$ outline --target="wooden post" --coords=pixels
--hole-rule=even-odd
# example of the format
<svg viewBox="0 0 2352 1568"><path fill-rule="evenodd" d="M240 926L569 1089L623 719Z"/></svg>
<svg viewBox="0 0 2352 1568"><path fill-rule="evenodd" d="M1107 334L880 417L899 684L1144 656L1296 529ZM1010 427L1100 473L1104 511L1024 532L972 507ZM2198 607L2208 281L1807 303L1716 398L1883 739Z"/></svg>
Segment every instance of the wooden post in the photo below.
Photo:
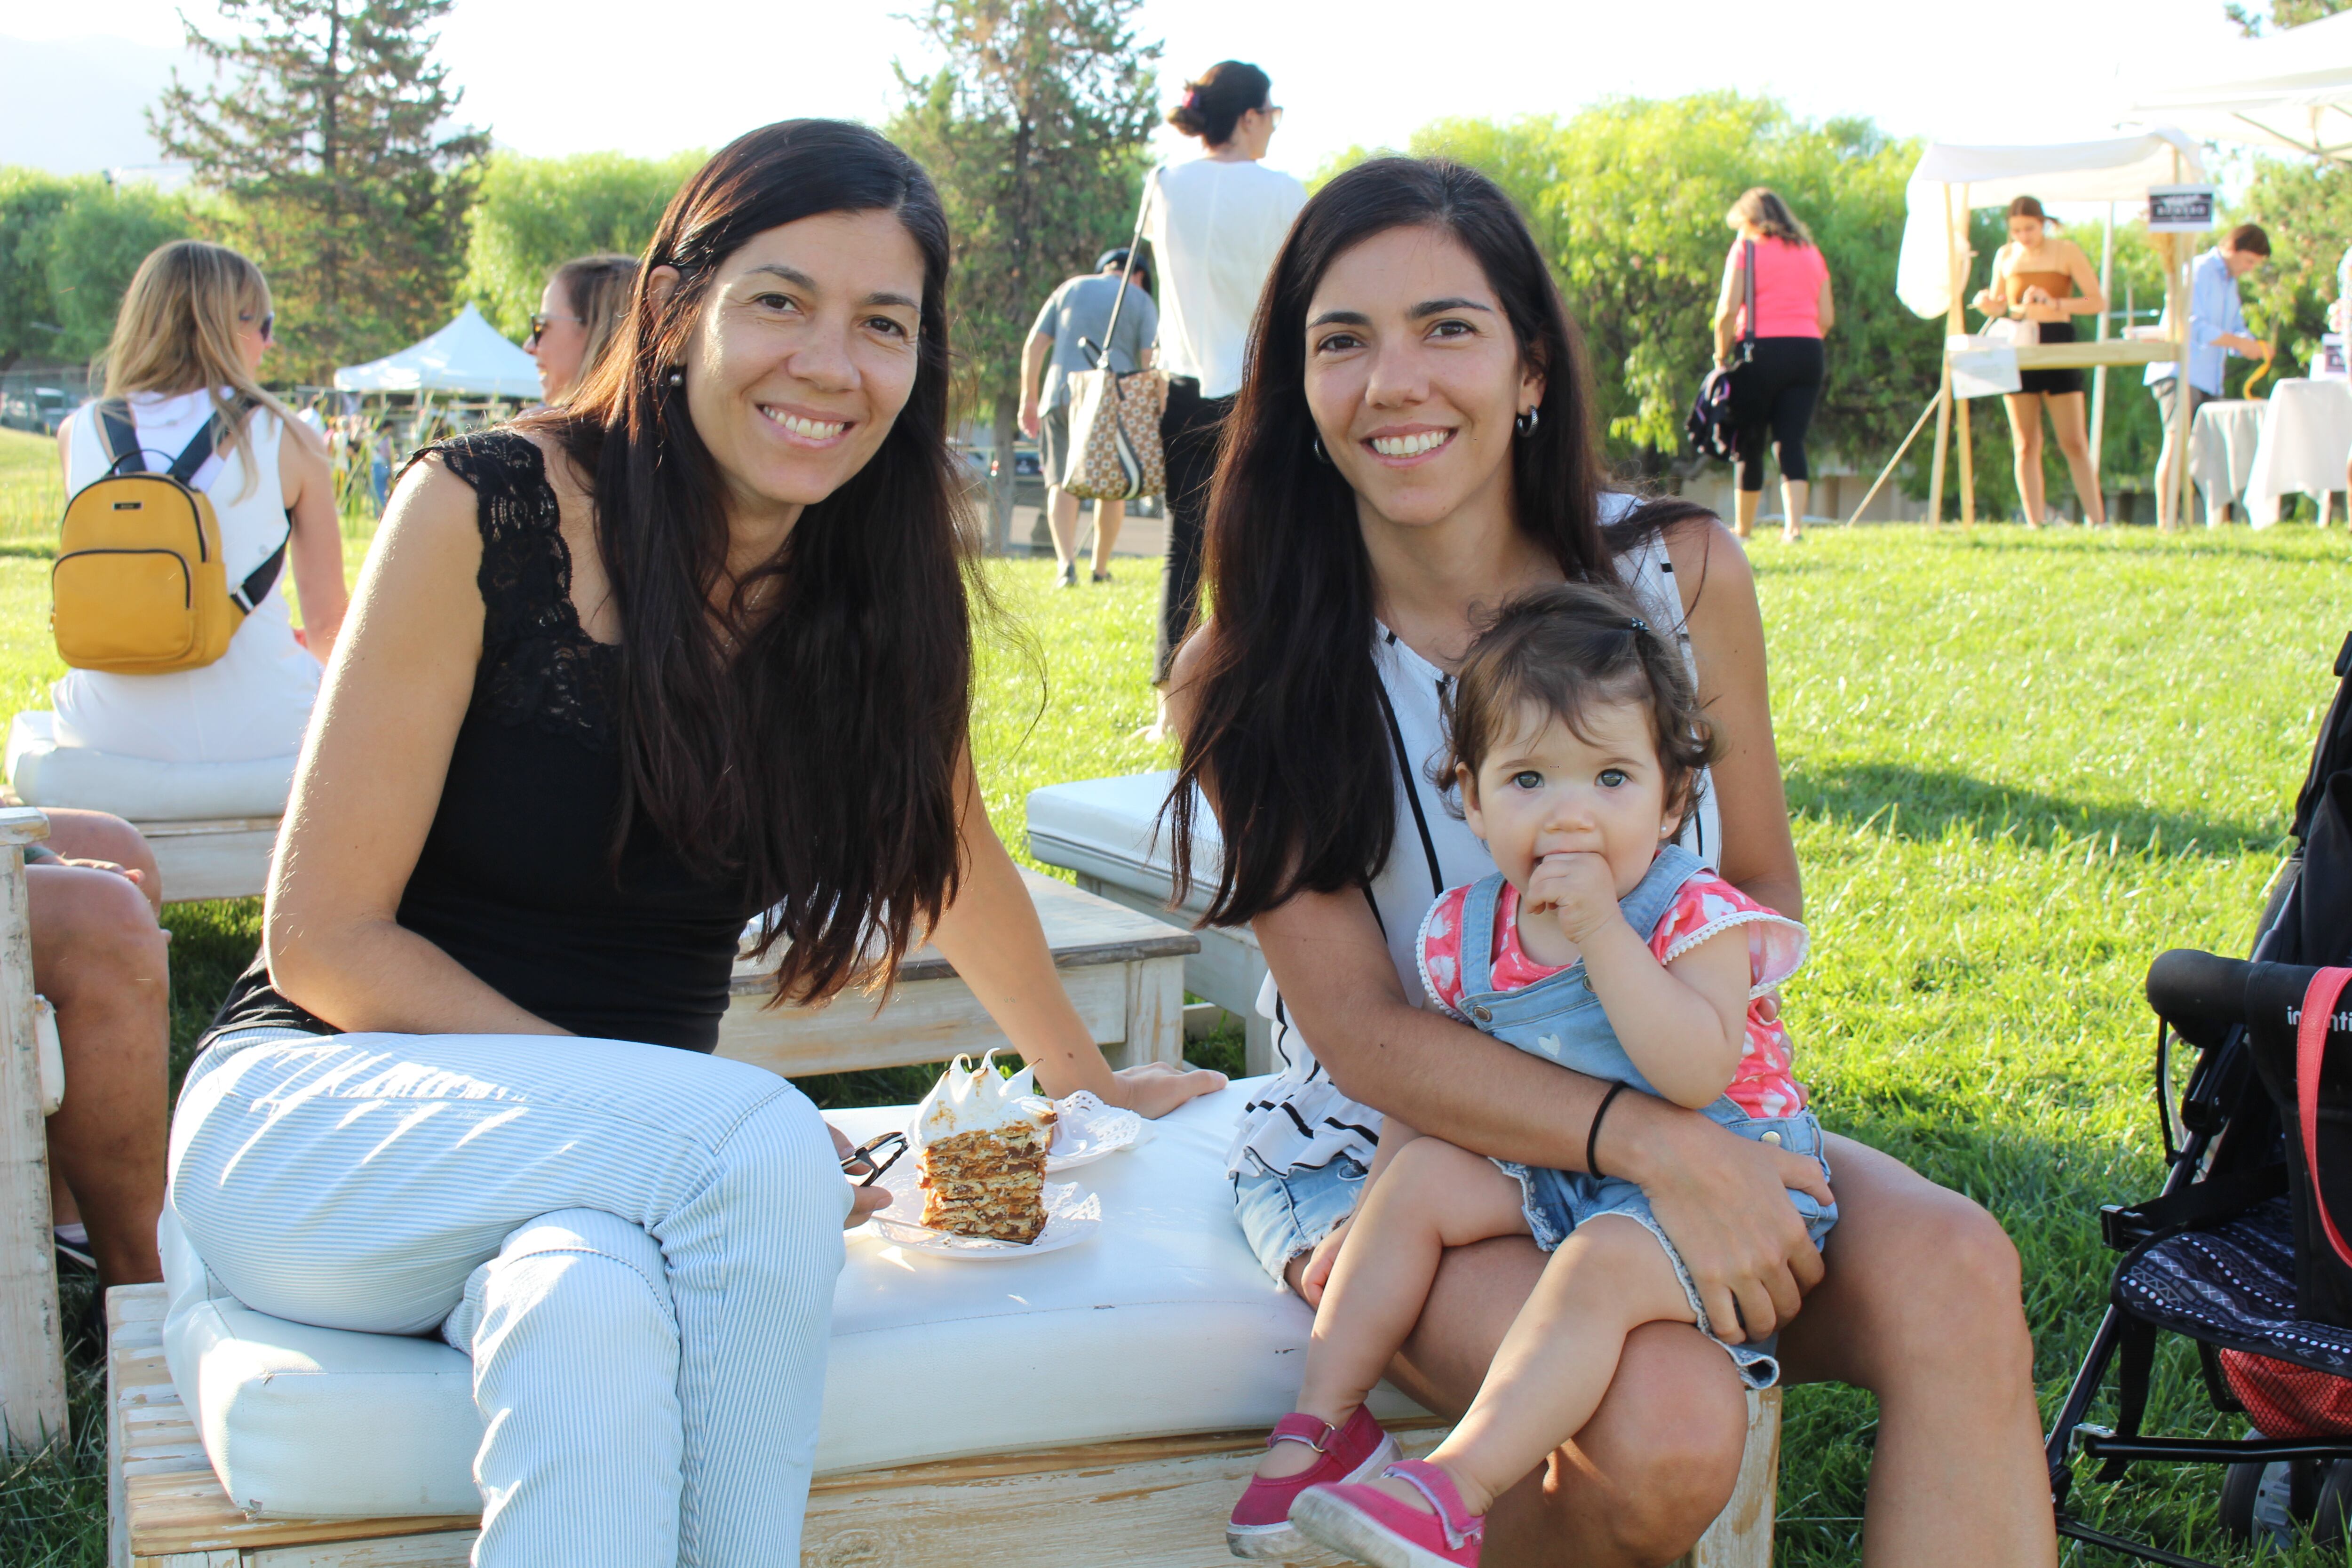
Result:
<svg viewBox="0 0 2352 1568"><path fill-rule="evenodd" d="M1948 268L1951 279L1948 331L1955 334L1965 333L1966 326L1962 296L1970 270L1967 258L1967 226L1970 210L1968 199L1969 187L1963 184L1960 188L1957 241L1952 245ZM1963 527L1972 527L1975 521L1972 450L1969 399L1958 401L1958 458ZM1948 184L1948 233L1953 222L1948 202L1949 188Z"/></svg>
<svg viewBox="0 0 2352 1568"><path fill-rule="evenodd" d="M2113 311L2112 274L2116 203L2108 203L2099 282L2105 303L2097 320L2095 341L2103 342L2108 340ZM2099 486L2104 491L2103 436L2108 367L2103 364L2095 368L2089 428L2089 444L2095 472L2100 476Z"/></svg>
<svg viewBox="0 0 2352 1568"><path fill-rule="evenodd" d="M1946 464L1951 419L1953 378L1948 343L1940 356L1941 376L1937 405L1937 424L1931 470L1931 491L1928 519L1931 528L1941 527ZM1952 191L1948 183L1942 187L1947 250L1948 305L1948 334L1956 330L1954 322L1961 319L1958 283L1953 279L1956 245L1951 209Z"/></svg>
<svg viewBox="0 0 2352 1568"><path fill-rule="evenodd" d="M27 1451L68 1436L45 1127L34 1019L32 964L23 846L47 837L48 824L40 810L18 807L0 810L0 1449Z"/></svg>

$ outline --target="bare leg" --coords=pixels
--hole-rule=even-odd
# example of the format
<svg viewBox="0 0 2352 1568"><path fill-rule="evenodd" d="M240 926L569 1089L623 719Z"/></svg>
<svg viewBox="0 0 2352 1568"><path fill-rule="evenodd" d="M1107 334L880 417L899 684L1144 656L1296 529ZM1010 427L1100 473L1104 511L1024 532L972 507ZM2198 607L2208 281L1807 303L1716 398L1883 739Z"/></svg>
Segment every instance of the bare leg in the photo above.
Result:
<svg viewBox="0 0 2352 1568"><path fill-rule="evenodd" d="M1801 537L1810 499L1810 482L1803 479L1789 479L1784 477L1782 483L1784 511L1783 542L1793 542Z"/></svg>
<svg viewBox="0 0 2352 1568"><path fill-rule="evenodd" d="M1333 1426L1342 1425L1364 1401L1415 1325L1446 1248L1525 1231L1518 1184L1486 1160L1436 1139L1420 1137L1399 1151L1352 1220L1317 1316L1297 1409ZM1257 1472L1270 1478L1298 1474L1322 1457L1301 1445L1285 1443L1270 1447Z"/></svg>
<svg viewBox="0 0 2352 1568"><path fill-rule="evenodd" d="M2079 393L2047 396L2044 401L2055 439L2067 464L2087 525L2103 528L2106 522L2099 476L2090 450L2085 422L2085 397Z"/></svg>
<svg viewBox="0 0 2352 1568"><path fill-rule="evenodd" d="M65 1101L47 1123L54 1184L64 1186L71 1199L58 1216L77 1215L88 1226L92 1253L108 1284L142 1283L162 1278L154 1232L163 1196L167 1120L168 979L165 940L154 919L161 884L146 845L128 825L98 813L51 812L53 849L70 858L110 861L142 874L138 884L110 870L43 864L27 868L35 984L56 1009L68 1083Z"/></svg>
<svg viewBox="0 0 2352 1568"><path fill-rule="evenodd" d="M1046 496L1046 519L1058 565L1066 567L1072 563L1076 554L1080 499L1066 489L1056 487L1048 489Z"/></svg>
<svg viewBox="0 0 2352 1568"><path fill-rule="evenodd" d="M1470 1410L1429 1457L1451 1474L1468 1510L1479 1514L1590 1420L1611 1385L1627 1335L1646 1322L1695 1321L1687 1297L1663 1247L1646 1228L1625 1215L1602 1215L1577 1228L1552 1255L1536 1289L1513 1323ZM1402 1483L1381 1482L1403 1500L1424 1507L1421 1494Z"/></svg>
<svg viewBox="0 0 2352 1568"><path fill-rule="evenodd" d="M1590 1423L1541 1466L1496 1500L1487 1518L1483 1562L1490 1568L1658 1568L1687 1552L1729 1500L1738 1475L1746 1433L1746 1400L1729 1357L1689 1326L1651 1322L1628 1335L1611 1388ZM1512 1237L1451 1250L1445 1255L1416 1331L1388 1374L1392 1384L1433 1411L1456 1415L1474 1400L1496 1350L1544 1270L1546 1259L1530 1240Z"/></svg>
<svg viewBox="0 0 2352 1568"><path fill-rule="evenodd" d="M1879 1399L1879 1423L1865 1509L1863 1561L1867 1568L2025 1568L2055 1563L2058 1554L2033 1384L2033 1348L2021 1309L2019 1257L1996 1221L1970 1200L1931 1184L1891 1157L1841 1137L1827 1141L1842 1219L1826 1245L1827 1275L1781 1335L1779 1356L1790 1382L1840 1380L1873 1391Z"/></svg>
<svg viewBox="0 0 2352 1568"><path fill-rule="evenodd" d="M2015 481L2027 524L2037 529L2044 525L2045 500L2042 465L2042 408L2044 399L2038 394L2011 394L2003 399L2012 436Z"/></svg>
<svg viewBox="0 0 2352 1568"><path fill-rule="evenodd" d="M1092 561L1092 571L1097 579L1107 576L1114 546L1123 527L1125 509L1125 501L1118 500L1097 500L1095 503L1095 535Z"/></svg>
<svg viewBox="0 0 2352 1568"><path fill-rule="evenodd" d="M1737 537L1744 540L1750 537L1755 521L1760 509L1761 490L1736 489L1735 494L1735 518L1734 531Z"/></svg>

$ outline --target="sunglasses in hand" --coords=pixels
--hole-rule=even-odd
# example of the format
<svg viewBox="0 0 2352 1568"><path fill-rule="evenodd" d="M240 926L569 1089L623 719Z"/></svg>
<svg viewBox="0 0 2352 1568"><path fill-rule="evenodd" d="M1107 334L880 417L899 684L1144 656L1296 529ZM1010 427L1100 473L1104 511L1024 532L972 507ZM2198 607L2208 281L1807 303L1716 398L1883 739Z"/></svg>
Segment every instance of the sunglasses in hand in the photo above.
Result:
<svg viewBox="0 0 2352 1568"><path fill-rule="evenodd" d="M906 1133L891 1131L845 1154L841 1162L841 1168L845 1177L856 1177L859 1166L871 1166L870 1171L856 1184L869 1187L901 1157L909 1146Z"/></svg>

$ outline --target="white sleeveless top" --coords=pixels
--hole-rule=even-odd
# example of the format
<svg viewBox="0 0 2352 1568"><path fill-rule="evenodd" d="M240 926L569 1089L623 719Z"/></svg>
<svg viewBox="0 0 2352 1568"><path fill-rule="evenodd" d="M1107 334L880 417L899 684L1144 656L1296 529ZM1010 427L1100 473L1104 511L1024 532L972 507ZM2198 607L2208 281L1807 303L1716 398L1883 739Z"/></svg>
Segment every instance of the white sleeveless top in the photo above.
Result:
<svg viewBox="0 0 2352 1568"><path fill-rule="evenodd" d="M284 589L291 570L289 555L267 597L237 628L223 658L199 668L145 676L72 669L51 686L57 744L168 763L242 763L298 753L320 680L320 663L294 640ZM227 582L238 584L288 539L289 520L278 468L282 427L277 414L264 407L250 415L240 450L225 460L217 456L196 473L193 487L210 497L219 521ZM193 440L213 412L212 399L202 391L173 395L133 394L129 400L138 437L151 468L163 468ZM64 426L68 494L103 477L108 461L91 405L85 405Z"/></svg>
<svg viewBox="0 0 2352 1568"><path fill-rule="evenodd" d="M1459 804L1432 783L1431 769L1446 749L1440 700L1454 679L1427 661L1384 626L1377 626L1373 656L1395 724L1391 744L1412 763L1402 777L1393 844L1387 863L1370 881L1371 899L1400 979L1412 1005L1428 1007L1414 952L1417 931L1431 904L1446 890L1494 874L1496 862L1458 814ZM1279 1071L1245 1108L1228 1155L1228 1170L1236 1174L1284 1173L1297 1168L1318 1168L1342 1154L1369 1165L1377 1142L1381 1113L1341 1094L1290 1021L1270 974L1258 1000L1258 1012L1273 1020ZM1616 560L1617 568L1654 626L1671 627L1695 680L1696 672L1682 602L1664 542L1655 536ZM1699 805L1679 841L1712 868L1719 863L1719 815L1707 775L1702 775ZM1632 504L1628 498L1605 498L1604 521L1613 521Z"/></svg>

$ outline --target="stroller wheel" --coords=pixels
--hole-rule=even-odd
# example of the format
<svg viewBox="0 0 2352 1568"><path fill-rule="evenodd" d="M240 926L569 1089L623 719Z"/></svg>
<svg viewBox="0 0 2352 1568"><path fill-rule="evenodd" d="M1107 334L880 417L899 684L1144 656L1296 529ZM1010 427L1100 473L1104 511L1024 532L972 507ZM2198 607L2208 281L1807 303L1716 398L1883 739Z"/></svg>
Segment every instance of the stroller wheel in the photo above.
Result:
<svg viewBox="0 0 2352 1568"><path fill-rule="evenodd" d="M2352 1463L2335 1461L2321 1466L2323 1476L2311 1524L2314 1544L2327 1549L2340 1548L2352 1535Z"/></svg>
<svg viewBox="0 0 2352 1568"><path fill-rule="evenodd" d="M2218 1522L2231 1541L2241 1545L2250 1543L2254 1538L2254 1509L2266 1466L2259 1461L2231 1464L2226 1468L2221 1491Z"/></svg>

